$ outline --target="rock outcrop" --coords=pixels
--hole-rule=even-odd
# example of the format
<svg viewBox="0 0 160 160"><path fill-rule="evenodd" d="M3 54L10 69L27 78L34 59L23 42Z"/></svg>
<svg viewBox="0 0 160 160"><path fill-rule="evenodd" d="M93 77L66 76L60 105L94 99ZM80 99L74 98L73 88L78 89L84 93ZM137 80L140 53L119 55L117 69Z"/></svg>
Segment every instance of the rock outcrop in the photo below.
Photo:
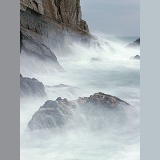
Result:
<svg viewBox="0 0 160 160"><path fill-rule="evenodd" d="M81 98L81 96L77 101L77 103L81 106L94 106L106 108L110 109L121 108L123 106L131 106L128 103L116 97L102 93L103 92L98 92L100 93L94 93L96 94L89 96L91 97L85 97Z"/></svg>
<svg viewBox="0 0 160 160"><path fill-rule="evenodd" d="M77 30L84 32L89 33L89 31L87 23L83 20L82 19L82 15L80 3L80 0L21 0L20 3L21 7L21 11L25 11L28 9L30 9L41 15L44 19L46 15L50 20L54 20L57 22L62 25L63 24L70 27L76 31L79 31Z"/></svg>
<svg viewBox="0 0 160 160"><path fill-rule="evenodd" d="M43 83L39 82L37 79L33 78L32 79L30 78L22 77L21 73L20 76L20 96L23 97L27 97L25 96L32 97L45 97L46 95L45 89Z"/></svg>
<svg viewBox="0 0 160 160"><path fill-rule="evenodd" d="M70 51L68 45L72 43L71 39L73 38L78 41L85 40L88 42L91 36L89 33L88 25L87 25L86 21L82 20L82 15L81 11L80 0L21 0L20 2L21 10L20 15L21 35L24 40L26 37L31 37L31 39L37 43L45 45L46 47L50 49L54 52L65 55L65 54L69 54ZM62 53L62 51L65 51L66 53Z"/></svg>
<svg viewBox="0 0 160 160"><path fill-rule="evenodd" d="M132 43L128 44L127 47L132 48L140 47L140 38L138 39Z"/></svg>
<svg viewBox="0 0 160 160"><path fill-rule="evenodd" d="M102 93L101 92L90 96L90 97L79 98L78 100L72 101L68 101L67 99L63 99L59 98L57 100L53 101L48 101L34 114L32 118L28 124L29 129L32 130L41 129L60 128L64 126L68 123L69 120L71 120L73 115L78 108L81 108L85 110L88 109L87 113L88 112L87 116L92 115L97 113L98 112L93 109L98 107L98 111L102 111L99 109L103 109L103 111L102 112L110 110L124 110L121 108L128 108L126 107L132 108L132 106L126 102L116 97Z"/></svg>

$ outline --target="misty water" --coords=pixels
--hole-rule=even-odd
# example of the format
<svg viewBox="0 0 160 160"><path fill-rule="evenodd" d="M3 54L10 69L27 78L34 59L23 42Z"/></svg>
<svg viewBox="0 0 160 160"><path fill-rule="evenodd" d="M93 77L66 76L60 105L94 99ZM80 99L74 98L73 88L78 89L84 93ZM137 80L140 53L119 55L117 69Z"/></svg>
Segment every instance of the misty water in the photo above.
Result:
<svg viewBox="0 0 160 160"><path fill-rule="evenodd" d="M21 154L21 160L100 160L140 160L140 121L139 117L140 107L140 61L132 59L130 58L136 55L140 55L140 49L129 49L124 46L127 44L116 41L100 39L98 40L101 45L101 50L95 47L89 48L83 47L78 44L72 44L70 47L73 54L66 57L58 57L59 62L65 71L63 72L50 72L49 65L44 65L46 70L45 73L41 74L42 67L40 65L36 72L32 73L33 68L27 64L27 60L23 57L21 60L21 72L24 77L33 77L44 83L48 98L33 98L29 97L21 98L20 114ZM46 100L55 100L59 97L66 98L69 100L74 100L80 97L88 97L98 92L101 92L115 96L131 104L135 109L126 109L126 113L127 119L124 120L121 114L108 113L99 113L100 111L96 110L99 115L98 117L91 112L85 112L80 108L77 109L70 123L74 127L65 127L62 129L53 130L29 131L27 125L36 111L44 104ZM109 46L105 44L109 42Z"/></svg>

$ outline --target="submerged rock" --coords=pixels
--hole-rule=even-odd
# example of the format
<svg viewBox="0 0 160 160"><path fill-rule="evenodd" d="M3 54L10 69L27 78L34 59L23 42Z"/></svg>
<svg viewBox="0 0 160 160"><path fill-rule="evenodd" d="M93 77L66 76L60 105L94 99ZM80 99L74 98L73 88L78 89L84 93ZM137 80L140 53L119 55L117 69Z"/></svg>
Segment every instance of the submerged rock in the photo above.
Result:
<svg viewBox="0 0 160 160"><path fill-rule="evenodd" d="M81 96L78 100L74 101L69 101L66 99L57 98L57 100L55 101L48 101L34 114L32 118L28 124L28 126L30 130L55 128L60 128L66 125L68 121L72 119L73 114L76 110L80 110L77 108L85 108L83 109L91 108L96 108L99 110L100 108L105 109L106 112L108 110L119 109L127 107L131 108L132 106L126 102L116 97L99 92L89 97L85 97L81 98ZM87 114L89 116L88 114L97 114L97 110L96 112L91 109L89 109Z"/></svg>
<svg viewBox="0 0 160 160"><path fill-rule="evenodd" d="M46 95L46 94L43 83L38 81L37 79L33 78L20 77L20 96L23 97L27 96L32 97L45 97Z"/></svg>

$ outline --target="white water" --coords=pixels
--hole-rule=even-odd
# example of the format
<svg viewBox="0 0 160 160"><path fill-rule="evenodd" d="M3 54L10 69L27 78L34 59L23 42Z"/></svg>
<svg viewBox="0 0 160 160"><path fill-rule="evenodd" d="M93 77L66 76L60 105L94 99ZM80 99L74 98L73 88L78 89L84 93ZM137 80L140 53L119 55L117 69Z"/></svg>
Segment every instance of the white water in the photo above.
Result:
<svg viewBox="0 0 160 160"><path fill-rule="evenodd" d="M62 58L58 58L59 62L65 70L65 72L53 73L46 72L46 74L34 74L30 71L28 73L28 67L25 71L25 66L21 67L21 72L23 76L36 78L44 84L50 86L62 84L78 87L74 90L64 88L54 88L50 89L46 88L48 98L44 99L32 99L26 98L21 99L21 160L101 160L140 160L140 135L139 131L140 123L139 125L140 90L139 85L140 77L140 64L139 60L131 60L130 57L137 55L141 51L132 49L127 49L120 43L109 42L112 49L104 45L104 40L98 40L103 47L102 53L95 48L89 49L84 48L75 43L72 47L74 55L69 57ZM32 116L44 103L48 99L54 100L58 97L66 98L69 100L73 100L79 97L89 96L97 92L101 92L116 96L121 99L126 101L135 107L136 116L130 111L127 112L129 118L127 122L114 120L116 119L113 113L107 114L95 119L94 115L86 115L80 110L77 111L76 115L73 119L74 129L65 129L54 132L55 131L42 131L30 132L27 125ZM92 58L98 58L100 61L93 61ZM89 120L85 118L90 116Z"/></svg>

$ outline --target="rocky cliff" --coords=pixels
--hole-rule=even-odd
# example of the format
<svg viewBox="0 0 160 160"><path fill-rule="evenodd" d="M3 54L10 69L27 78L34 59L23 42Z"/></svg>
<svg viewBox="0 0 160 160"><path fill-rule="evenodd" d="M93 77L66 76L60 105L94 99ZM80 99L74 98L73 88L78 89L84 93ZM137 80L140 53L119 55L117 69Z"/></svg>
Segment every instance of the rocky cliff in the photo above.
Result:
<svg viewBox="0 0 160 160"><path fill-rule="evenodd" d="M48 48L54 52L58 53L58 55L67 54L70 52L68 45L73 42L69 39L73 38L78 41L88 42L91 36L89 33L88 25L87 25L86 21L82 20L82 15L81 11L80 0L21 0L20 3L20 19L21 31L22 39L25 40L25 37L29 37L34 41L37 43L45 45ZM65 49L65 54L64 52L62 53Z"/></svg>

